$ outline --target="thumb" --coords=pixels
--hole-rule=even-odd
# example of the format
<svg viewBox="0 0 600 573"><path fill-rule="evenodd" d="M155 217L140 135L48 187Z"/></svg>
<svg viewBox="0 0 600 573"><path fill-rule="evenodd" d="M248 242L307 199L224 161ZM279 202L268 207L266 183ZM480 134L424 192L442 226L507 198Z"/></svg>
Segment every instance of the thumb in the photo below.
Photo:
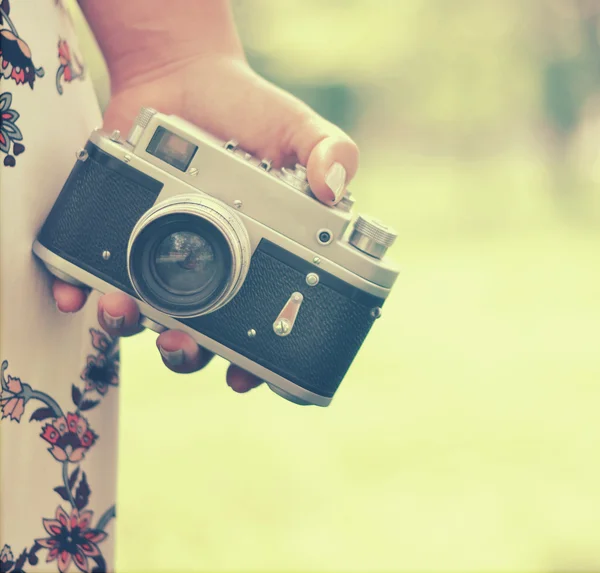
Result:
<svg viewBox="0 0 600 573"><path fill-rule="evenodd" d="M344 195L347 186L357 172L359 160L359 151L357 146L351 138L337 127L312 112L312 116L302 122L291 138L291 150L302 164L306 165L309 184L313 192L319 200L328 205L335 205Z"/></svg>

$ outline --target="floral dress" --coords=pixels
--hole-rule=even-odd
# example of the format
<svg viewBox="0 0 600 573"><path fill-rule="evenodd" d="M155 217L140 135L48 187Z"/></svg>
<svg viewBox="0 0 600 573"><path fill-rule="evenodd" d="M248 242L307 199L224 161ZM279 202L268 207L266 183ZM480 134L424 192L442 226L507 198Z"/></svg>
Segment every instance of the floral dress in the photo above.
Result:
<svg viewBox="0 0 600 573"><path fill-rule="evenodd" d="M97 101L79 54L69 14L58 0L0 0L0 274L2 278L0 297L0 573L30 571L113 571L116 479L118 345L96 323L96 295L92 295L83 311L72 315L58 312L51 294L49 275L31 253L32 242L74 164L75 154L101 120Z"/></svg>

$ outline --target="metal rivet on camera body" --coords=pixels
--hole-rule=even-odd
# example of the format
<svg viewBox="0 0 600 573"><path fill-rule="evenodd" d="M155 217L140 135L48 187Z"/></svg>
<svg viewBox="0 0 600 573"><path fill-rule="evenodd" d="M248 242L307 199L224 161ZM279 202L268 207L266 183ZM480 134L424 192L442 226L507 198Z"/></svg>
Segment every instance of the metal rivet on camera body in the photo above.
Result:
<svg viewBox="0 0 600 573"><path fill-rule="evenodd" d="M197 176L198 174L198 169L194 167L191 167L188 171L188 175L193 176Z"/></svg>
<svg viewBox="0 0 600 573"><path fill-rule="evenodd" d="M110 140L114 142L119 142L120 140L121 134L119 130L115 130L111 133L110 138Z"/></svg>
<svg viewBox="0 0 600 573"><path fill-rule="evenodd" d="M279 336L284 336L288 335L291 331L291 327L289 321L285 319L279 319L274 325L274 329L275 333Z"/></svg>
<svg viewBox="0 0 600 573"><path fill-rule="evenodd" d="M317 240L320 244L324 246L328 245L332 242L333 238L333 236L332 232L328 229L320 229L317 233Z"/></svg>
<svg viewBox="0 0 600 573"><path fill-rule="evenodd" d="M125 163L129 163L131 160L131 155L127 154L124 157L124 161Z"/></svg>
<svg viewBox="0 0 600 573"><path fill-rule="evenodd" d="M78 161L86 161L88 158L88 152L84 149L82 149L76 152L76 157Z"/></svg>
<svg viewBox="0 0 600 573"><path fill-rule="evenodd" d="M269 172L272 168L272 164L271 160L267 159L262 159L259 165L259 168L263 169L265 171Z"/></svg>
<svg viewBox="0 0 600 573"><path fill-rule="evenodd" d="M241 200L234 200L233 204L236 209L242 209L240 208L244 205L243 204Z"/></svg>
<svg viewBox="0 0 600 573"><path fill-rule="evenodd" d="M224 148L229 151L233 151L236 150L239 144L238 143L236 140L230 140L224 144Z"/></svg>
<svg viewBox="0 0 600 573"><path fill-rule="evenodd" d="M319 276L315 273L308 273L306 277L306 284L309 286L316 286L319 282Z"/></svg>
<svg viewBox="0 0 600 573"><path fill-rule="evenodd" d="M106 250L105 249L102 253L102 257L105 261L106 260L110 259L111 255L110 251Z"/></svg>
<svg viewBox="0 0 600 573"><path fill-rule="evenodd" d="M255 329L249 329L247 333L247 334L249 338L254 338L256 335L257 334Z"/></svg>
<svg viewBox="0 0 600 573"><path fill-rule="evenodd" d="M379 307L375 307L371 310L370 314L372 318L377 319L381 317L382 313L382 309Z"/></svg>
<svg viewBox="0 0 600 573"><path fill-rule="evenodd" d="M317 256L316 255L313 259L313 263L317 265L319 265L321 262L321 258Z"/></svg>

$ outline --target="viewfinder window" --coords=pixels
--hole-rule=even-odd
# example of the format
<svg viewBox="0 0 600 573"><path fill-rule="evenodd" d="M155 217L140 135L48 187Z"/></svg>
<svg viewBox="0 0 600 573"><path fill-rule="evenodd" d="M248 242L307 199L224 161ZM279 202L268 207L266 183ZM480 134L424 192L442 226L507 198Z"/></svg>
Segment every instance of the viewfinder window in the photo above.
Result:
<svg viewBox="0 0 600 573"><path fill-rule="evenodd" d="M174 167L182 171L186 171L198 148L197 146L162 127L158 127L155 132L147 148L147 152Z"/></svg>

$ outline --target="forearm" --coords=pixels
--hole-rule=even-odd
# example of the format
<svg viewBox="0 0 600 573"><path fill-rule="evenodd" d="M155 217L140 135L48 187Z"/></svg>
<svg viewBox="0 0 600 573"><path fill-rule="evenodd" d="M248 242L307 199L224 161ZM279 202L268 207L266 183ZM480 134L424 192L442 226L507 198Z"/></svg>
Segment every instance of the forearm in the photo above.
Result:
<svg viewBox="0 0 600 573"><path fill-rule="evenodd" d="M243 49L236 30L230 5L228 0L171 0L167 3L162 0L78 0L106 60L114 91L126 86L134 78L154 74L199 56L215 54L243 59Z"/></svg>

